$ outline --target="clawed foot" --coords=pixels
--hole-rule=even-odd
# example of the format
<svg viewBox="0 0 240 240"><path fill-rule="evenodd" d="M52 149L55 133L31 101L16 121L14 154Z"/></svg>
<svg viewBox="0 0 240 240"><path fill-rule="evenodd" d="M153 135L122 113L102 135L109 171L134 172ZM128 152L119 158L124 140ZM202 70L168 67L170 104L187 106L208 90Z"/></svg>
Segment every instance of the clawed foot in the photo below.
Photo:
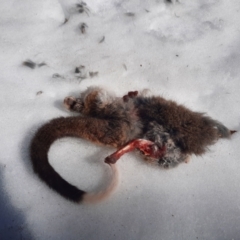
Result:
<svg viewBox="0 0 240 240"><path fill-rule="evenodd" d="M128 94L123 96L123 101L126 102L131 98L133 98L137 96L138 95L138 91L131 91L129 92L128 93Z"/></svg>
<svg viewBox="0 0 240 240"><path fill-rule="evenodd" d="M75 98L71 96L70 97L66 97L63 102L64 106L69 110L77 112L81 112L83 108L83 103L81 99L82 98Z"/></svg>

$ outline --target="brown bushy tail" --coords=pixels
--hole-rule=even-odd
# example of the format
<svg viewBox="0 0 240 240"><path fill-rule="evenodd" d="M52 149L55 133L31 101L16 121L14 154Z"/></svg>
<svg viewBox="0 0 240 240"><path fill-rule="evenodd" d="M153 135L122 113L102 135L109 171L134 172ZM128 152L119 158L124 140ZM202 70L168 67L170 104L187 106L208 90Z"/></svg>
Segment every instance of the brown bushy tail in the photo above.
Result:
<svg viewBox="0 0 240 240"><path fill-rule="evenodd" d="M63 179L53 168L49 163L48 158L48 152L52 143L56 140L60 138L70 136L83 138L95 142L100 142L97 138L99 129L101 129L101 124L104 129L104 121L99 124L100 120L81 117L71 117L65 118L60 118L54 119L43 126L38 130L31 143L30 150L30 155L34 170L37 175L51 188L57 192L64 197L74 202L80 202L89 195L85 192L72 185ZM116 176L113 176L112 183L106 190L106 195L109 195L109 191L113 191L116 181L117 176L116 171L116 168L113 172ZM102 191L100 200L104 198L104 193ZM94 194L91 194L91 202L94 198ZM99 194L96 194L96 199L99 199ZM85 129L88 129L87 134Z"/></svg>

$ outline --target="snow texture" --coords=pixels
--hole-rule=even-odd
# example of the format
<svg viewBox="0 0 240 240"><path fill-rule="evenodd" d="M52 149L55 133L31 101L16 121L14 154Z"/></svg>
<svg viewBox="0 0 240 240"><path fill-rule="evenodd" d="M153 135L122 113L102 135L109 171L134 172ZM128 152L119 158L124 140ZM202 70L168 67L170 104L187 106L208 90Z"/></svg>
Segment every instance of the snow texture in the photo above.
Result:
<svg viewBox="0 0 240 240"><path fill-rule="evenodd" d="M200 157L193 156L188 164L181 164L176 168L168 170L152 167L142 161L137 154L127 154L118 163L121 179L118 190L111 198L97 205L77 205L65 200L42 183L33 172L28 154L30 141L37 129L50 119L70 114L62 108L62 100L69 95L75 95L93 85L104 87L120 96L131 90L141 90L147 87L154 93L176 101L196 111L206 112L212 117L222 122L231 129L240 131L240 113L239 108L240 80L240 3L236 0L181 0L175 1L153 0L148 1L134 0L89 0L84 3L66 0L16 1L12 0L2 1L0 3L0 67L1 71L0 84L1 104L0 133L0 239L80 239L97 240L101 239L172 240L214 239L221 240L240 239L240 160L240 136L238 131L230 140L221 140L209 149L208 153ZM96 190L109 176L109 169L104 163L104 158L115 150L97 146L80 139L65 138L54 143L49 154L50 161L56 170L70 182L85 190ZM36 64L34 69L21 63L30 60ZM79 74L74 73L75 67L84 66Z"/></svg>

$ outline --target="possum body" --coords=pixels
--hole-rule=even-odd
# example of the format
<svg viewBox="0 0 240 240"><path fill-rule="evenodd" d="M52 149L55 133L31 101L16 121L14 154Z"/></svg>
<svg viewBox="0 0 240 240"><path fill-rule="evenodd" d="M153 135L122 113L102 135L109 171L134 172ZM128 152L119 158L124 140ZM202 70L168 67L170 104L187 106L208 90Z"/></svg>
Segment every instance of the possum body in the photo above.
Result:
<svg viewBox="0 0 240 240"><path fill-rule="evenodd" d="M103 89L95 87L88 89L77 98L73 97L66 97L64 100L64 106L68 109L80 113L80 116L72 117L62 117L54 119L42 126L36 133L32 140L30 147L30 156L35 173L51 188L67 199L77 203L84 202L96 202L105 198L116 188L117 182L117 168L112 161L111 157L105 160L110 166L113 172L113 177L111 183L104 191L97 193L87 193L70 184L59 175L49 163L48 157L48 153L52 143L58 139L65 137L74 137L86 139L94 143L114 147L120 149L137 139L143 139L148 140L147 145L142 144L138 140L136 144L131 144L132 148L138 148L142 150L147 161L153 161L164 167L172 167L185 160L190 154L201 155L206 151L208 146L216 142L221 137L228 138L232 133L221 123L208 117L201 113L191 111L183 106L171 101L158 96L146 97L137 92L130 92L126 95L122 97L114 97ZM148 155L145 150L150 146L154 146ZM119 157L125 151L121 151Z"/></svg>

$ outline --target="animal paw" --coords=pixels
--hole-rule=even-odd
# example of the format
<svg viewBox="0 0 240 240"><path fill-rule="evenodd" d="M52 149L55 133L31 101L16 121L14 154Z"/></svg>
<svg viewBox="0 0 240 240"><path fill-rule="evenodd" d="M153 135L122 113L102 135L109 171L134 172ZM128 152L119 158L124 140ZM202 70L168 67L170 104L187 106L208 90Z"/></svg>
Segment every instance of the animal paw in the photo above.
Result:
<svg viewBox="0 0 240 240"><path fill-rule="evenodd" d="M81 112L83 108L83 103L81 99L82 98L75 98L71 96L70 97L66 97L64 100L64 102L63 102L65 107L69 110L77 112Z"/></svg>

